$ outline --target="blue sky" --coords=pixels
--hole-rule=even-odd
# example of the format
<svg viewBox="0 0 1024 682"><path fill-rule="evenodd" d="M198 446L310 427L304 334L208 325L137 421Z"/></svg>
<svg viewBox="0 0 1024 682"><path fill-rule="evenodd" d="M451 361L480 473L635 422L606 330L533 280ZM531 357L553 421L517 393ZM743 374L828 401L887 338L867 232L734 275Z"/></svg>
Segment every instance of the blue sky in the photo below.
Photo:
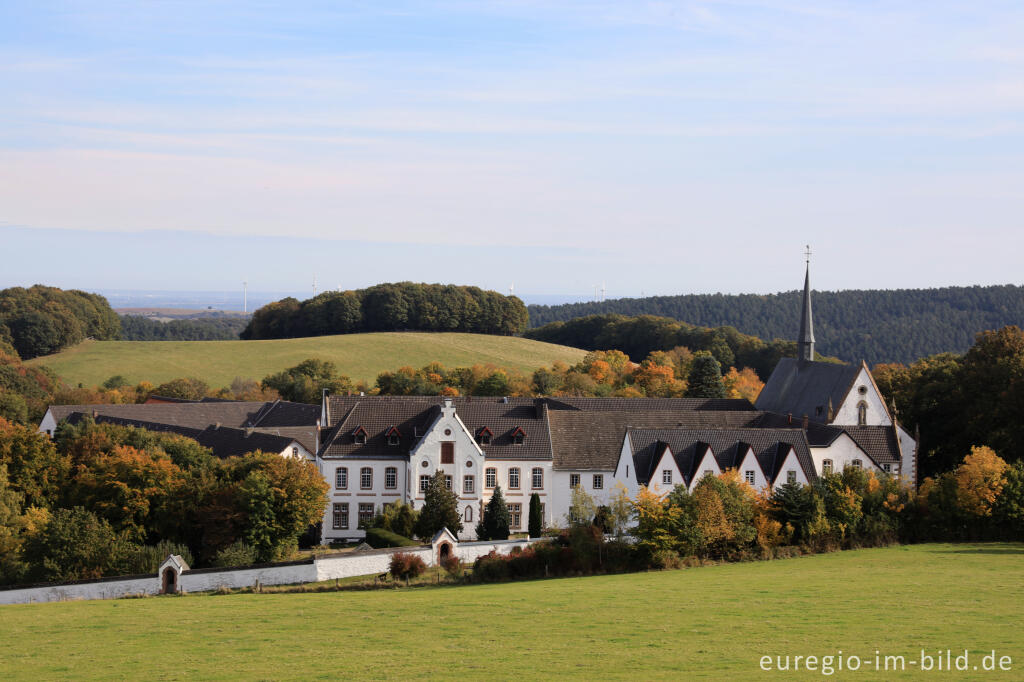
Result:
<svg viewBox="0 0 1024 682"><path fill-rule="evenodd" d="M464 283L530 294L585 294L603 280L609 297L696 292L779 291L800 286L803 244L812 243L817 288L884 288L1022 282L1019 258L1024 242L1024 6L1016 2L482 2L364 3L164 2L0 2L0 239L39 257L3 259L0 286L46 283L84 288L232 290L242 278L259 290L304 291L313 277L346 288L399 279Z"/></svg>

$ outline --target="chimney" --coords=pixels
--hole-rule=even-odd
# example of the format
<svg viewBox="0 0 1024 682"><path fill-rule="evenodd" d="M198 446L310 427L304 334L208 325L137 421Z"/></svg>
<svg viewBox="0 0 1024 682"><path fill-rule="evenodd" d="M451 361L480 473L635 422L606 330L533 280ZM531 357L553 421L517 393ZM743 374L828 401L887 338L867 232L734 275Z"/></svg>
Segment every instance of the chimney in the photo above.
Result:
<svg viewBox="0 0 1024 682"><path fill-rule="evenodd" d="M807 414L804 414L802 420L802 429L807 430L809 426L809 418Z"/></svg>
<svg viewBox="0 0 1024 682"><path fill-rule="evenodd" d="M787 414L787 424L791 425L793 422L793 416L791 412Z"/></svg>

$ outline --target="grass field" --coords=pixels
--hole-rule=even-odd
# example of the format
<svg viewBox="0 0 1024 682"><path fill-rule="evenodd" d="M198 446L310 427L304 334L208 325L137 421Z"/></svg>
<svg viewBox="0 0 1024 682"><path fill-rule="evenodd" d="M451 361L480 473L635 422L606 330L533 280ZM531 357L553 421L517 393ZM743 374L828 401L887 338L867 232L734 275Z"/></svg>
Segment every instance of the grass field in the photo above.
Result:
<svg viewBox="0 0 1024 682"><path fill-rule="evenodd" d="M293 339L249 341L88 341L57 354L32 360L28 364L49 366L70 384L97 385L113 375L121 374L134 383L144 380L158 384L178 377L191 376L199 377L215 388L228 385L236 377L259 379L313 357L334 361L344 375L372 382L380 372L408 365L418 368L436 360L449 367L489 363L529 372L559 360L572 364L580 360L586 352L578 349L513 337L452 333L393 332L328 336Z"/></svg>
<svg viewBox="0 0 1024 682"><path fill-rule="evenodd" d="M859 673L836 673L836 679L1021 679L1024 660L1024 544L942 545L937 544L836 553L780 561L724 565L675 571L487 585L308 594L258 594L0 606L0 668L7 679L380 679L448 678L719 679L813 679L822 673L762 673L758 666L762 655L854 655L874 661L875 651L919 661L921 650L970 650L975 665L989 650L1012 657L1012 673L923 674L908 663L906 672L879 674L865 664Z"/></svg>

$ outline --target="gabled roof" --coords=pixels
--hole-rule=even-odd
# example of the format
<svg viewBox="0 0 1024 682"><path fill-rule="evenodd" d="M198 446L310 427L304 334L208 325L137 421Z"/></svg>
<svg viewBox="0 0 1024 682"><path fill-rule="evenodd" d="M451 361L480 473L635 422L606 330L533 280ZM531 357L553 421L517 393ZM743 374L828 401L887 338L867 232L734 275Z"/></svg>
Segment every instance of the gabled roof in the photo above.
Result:
<svg viewBox="0 0 1024 682"><path fill-rule="evenodd" d="M139 404L52 405L49 409L57 423L74 413L93 414L142 422L202 430L212 426L235 428L255 428L260 432L285 437L296 440L312 453L316 447L316 425L320 411L317 406L284 401L264 402L205 400L197 402L187 402Z"/></svg>
<svg viewBox="0 0 1024 682"><path fill-rule="evenodd" d="M544 398L551 410L616 411L620 412L685 411L752 411L756 408L746 399L677 398L621 398L617 397L597 398L575 397Z"/></svg>
<svg viewBox="0 0 1024 682"><path fill-rule="evenodd" d="M446 398L438 396L329 396L329 421L324 436L320 456L331 458L339 457L405 459L439 415L444 400L451 400L458 416L472 435L487 427L492 435L490 444L479 444L487 459L522 459L551 460L551 443L541 411L539 400L531 398L500 398L478 397ZM350 431L359 424L368 432L366 444L355 443ZM386 431L394 425L400 433L399 446L387 446ZM511 434L519 426L525 435L523 444L514 446Z"/></svg>
<svg viewBox="0 0 1024 682"><path fill-rule="evenodd" d="M811 421L826 423L830 421L828 413L829 400L837 410L851 389L863 366L819 362L809 362L788 358L782 358L756 400L756 409L784 414L791 413L799 420L806 414Z"/></svg>
<svg viewBox="0 0 1024 682"><path fill-rule="evenodd" d="M201 445L210 449L214 456L222 458L244 455L258 450L269 453L280 453L298 441L293 438L266 433L253 429L240 429L228 427L209 426L204 429L200 429L118 417L113 417L102 414L94 417L95 423L135 427L157 432L178 434L195 440ZM74 425L92 414L77 412L68 416L66 420Z"/></svg>
<svg viewBox="0 0 1024 682"><path fill-rule="evenodd" d="M752 450L768 481L774 481L790 449L794 450L808 480L813 481L816 477L808 445L802 429L772 429L750 428L724 429L707 428L703 429L629 429L628 434L634 455L634 461L640 484L646 485L666 446L671 450L688 486L698 473L696 469L709 448L712 452L720 470L740 467L748 447Z"/></svg>

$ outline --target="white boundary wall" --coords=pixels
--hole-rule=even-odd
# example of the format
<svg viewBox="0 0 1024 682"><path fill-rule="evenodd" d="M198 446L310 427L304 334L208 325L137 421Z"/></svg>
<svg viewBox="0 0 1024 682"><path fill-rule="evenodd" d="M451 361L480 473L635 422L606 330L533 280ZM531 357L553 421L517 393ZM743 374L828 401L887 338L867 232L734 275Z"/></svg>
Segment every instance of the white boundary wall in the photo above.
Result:
<svg viewBox="0 0 1024 682"><path fill-rule="evenodd" d="M202 569L180 572L179 587L185 592L200 592L226 588L245 588L257 584L268 585L298 584L352 577L387 573L393 553L402 552L420 556L428 566L437 565L442 544L449 543L453 555L468 563L493 551L500 554L508 554L516 547L524 548L539 540L533 539L458 543L452 536L439 535L431 545L384 549L325 556L304 562L233 569ZM162 584L159 574L122 579L108 579L0 590L0 604L7 604L120 598L128 596L161 594Z"/></svg>

